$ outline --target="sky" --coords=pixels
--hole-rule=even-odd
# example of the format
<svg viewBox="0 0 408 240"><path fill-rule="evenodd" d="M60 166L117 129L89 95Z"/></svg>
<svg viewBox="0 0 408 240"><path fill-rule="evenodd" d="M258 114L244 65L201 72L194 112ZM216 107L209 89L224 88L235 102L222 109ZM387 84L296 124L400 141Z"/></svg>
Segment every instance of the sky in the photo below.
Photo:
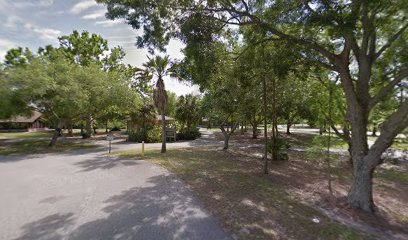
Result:
<svg viewBox="0 0 408 240"><path fill-rule="evenodd" d="M59 36L71 34L74 29L80 32L84 30L101 35L103 38L108 40L109 47L122 46L126 52L125 63L140 67L147 59L148 54L147 49L139 49L135 46L136 38L140 32L135 30L121 20L117 20L113 21L105 18L106 7L102 5L98 5L94 0L0 0L0 58L2 62L7 49L19 46L30 48L33 52L37 51L38 47L50 44L57 46ZM165 78L166 90L174 92L178 95L182 95L190 93L198 93L198 86L192 86L186 83L181 83L173 79ZM180 50L183 46L182 43L176 40L172 40L167 48L167 54L173 59L182 59L183 55Z"/></svg>

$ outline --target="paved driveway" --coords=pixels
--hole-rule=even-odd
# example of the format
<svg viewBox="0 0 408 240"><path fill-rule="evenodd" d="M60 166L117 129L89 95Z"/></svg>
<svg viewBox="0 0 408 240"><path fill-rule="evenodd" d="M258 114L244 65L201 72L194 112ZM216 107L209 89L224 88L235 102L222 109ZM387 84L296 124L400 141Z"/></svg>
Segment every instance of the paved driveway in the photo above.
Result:
<svg viewBox="0 0 408 240"><path fill-rule="evenodd" d="M106 149L95 149L78 152L14 157L0 156L0 239L150 239L231 239L221 228L218 221L207 212L193 194L186 189L181 182L165 170L144 161L126 160L112 160L104 155Z"/></svg>

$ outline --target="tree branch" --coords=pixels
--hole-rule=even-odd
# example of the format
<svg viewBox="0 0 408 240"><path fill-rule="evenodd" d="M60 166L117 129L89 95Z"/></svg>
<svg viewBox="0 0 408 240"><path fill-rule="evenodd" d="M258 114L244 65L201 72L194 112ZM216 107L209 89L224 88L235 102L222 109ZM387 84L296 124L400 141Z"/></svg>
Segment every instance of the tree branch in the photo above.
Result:
<svg viewBox="0 0 408 240"><path fill-rule="evenodd" d="M369 107L368 109L370 110L379 102L391 92L397 84L401 82L404 79L408 77L408 67L407 67L403 69L402 69L396 77L384 87L380 89L380 91L373 97L371 99L369 103Z"/></svg>
<svg viewBox="0 0 408 240"><path fill-rule="evenodd" d="M390 147L393 142L394 138L403 130L408 126L408 100L404 101L397 110L397 111L392 114L382 125L380 129L381 134L380 135L375 142L371 147L366 157L368 160L372 160L368 163L373 166L376 166L381 163L380 157L383 152L389 147Z"/></svg>
<svg viewBox="0 0 408 240"><path fill-rule="evenodd" d="M407 23L398 31L388 40L386 44L382 46L380 50L375 54L375 59L378 59L382 54L382 53L390 47L394 41L396 41L408 27L408 23Z"/></svg>

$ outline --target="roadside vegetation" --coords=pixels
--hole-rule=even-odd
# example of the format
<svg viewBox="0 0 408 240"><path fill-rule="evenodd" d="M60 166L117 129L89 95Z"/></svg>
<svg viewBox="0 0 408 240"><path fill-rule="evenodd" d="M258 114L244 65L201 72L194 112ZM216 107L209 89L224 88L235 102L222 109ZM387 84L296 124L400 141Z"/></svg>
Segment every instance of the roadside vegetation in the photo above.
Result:
<svg viewBox="0 0 408 240"><path fill-rule="evenodd" d="M66 141L61 141L58 147L52 148L48 147L49 140L37 140L28 139L24 140L7 142L3 140L0 140L0 155L17 155L38 154L58 152L67 152L75 150L86 149L97 147L94 143L90 142Z"/></svg>
<svg viewBox="0 0 408 240"><path fill-rule="evenodd" d="M119 159L146 160L159 165L171 171L184 181L192 191L196 193L210 211L223 222L225 228L240 239L285 239L289 238L300 239L371 239L381 238L386 239L392 235L381 235L382 228L391 230L393 234L405 233L404 227L407 223L405 217L408 213L401 209L408 197L406 193L408 182L405 175L408 165L399 166L398 170L381 168L376 173L375 188L376 192L375 197L379 204L379 215L376 217L362 214L345 207L344 199L335 201L328 193L325 181L325 167L318 165L313 161L305 161L304 153L290 152L290 162L271 162L271 174L266 177L260 173L263 165L261 160L245 151L233 147L228 152L217 149L202 148L170 149L166 155L161 155L158 150L152 150L145 152L145 158L141 158L141 152L136 150L116 152L112 154ZM343 157L338 159L333 165L333 188L336 196L341 196L348 187L351 176L348 172L347 160ZM351 223L343 219L351 220ZM335 214L337 218L330 215ZM392 197L393 201L389 202Z"/></svg>

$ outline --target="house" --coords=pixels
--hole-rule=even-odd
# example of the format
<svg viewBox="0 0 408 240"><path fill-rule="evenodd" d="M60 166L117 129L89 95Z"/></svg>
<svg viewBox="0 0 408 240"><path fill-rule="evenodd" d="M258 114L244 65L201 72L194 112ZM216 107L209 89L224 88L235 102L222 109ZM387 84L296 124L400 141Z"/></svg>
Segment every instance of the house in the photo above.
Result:
<svg viewBox="0 0 408 240"><path fill-rule="evenodd" d="M46 126L42 118L41 119L42 114L40 112L34 111L32 115L30 116L25 116L21 115L8 119L0 119L0 131L22 131L33 132L47 130Z"/></svg>

